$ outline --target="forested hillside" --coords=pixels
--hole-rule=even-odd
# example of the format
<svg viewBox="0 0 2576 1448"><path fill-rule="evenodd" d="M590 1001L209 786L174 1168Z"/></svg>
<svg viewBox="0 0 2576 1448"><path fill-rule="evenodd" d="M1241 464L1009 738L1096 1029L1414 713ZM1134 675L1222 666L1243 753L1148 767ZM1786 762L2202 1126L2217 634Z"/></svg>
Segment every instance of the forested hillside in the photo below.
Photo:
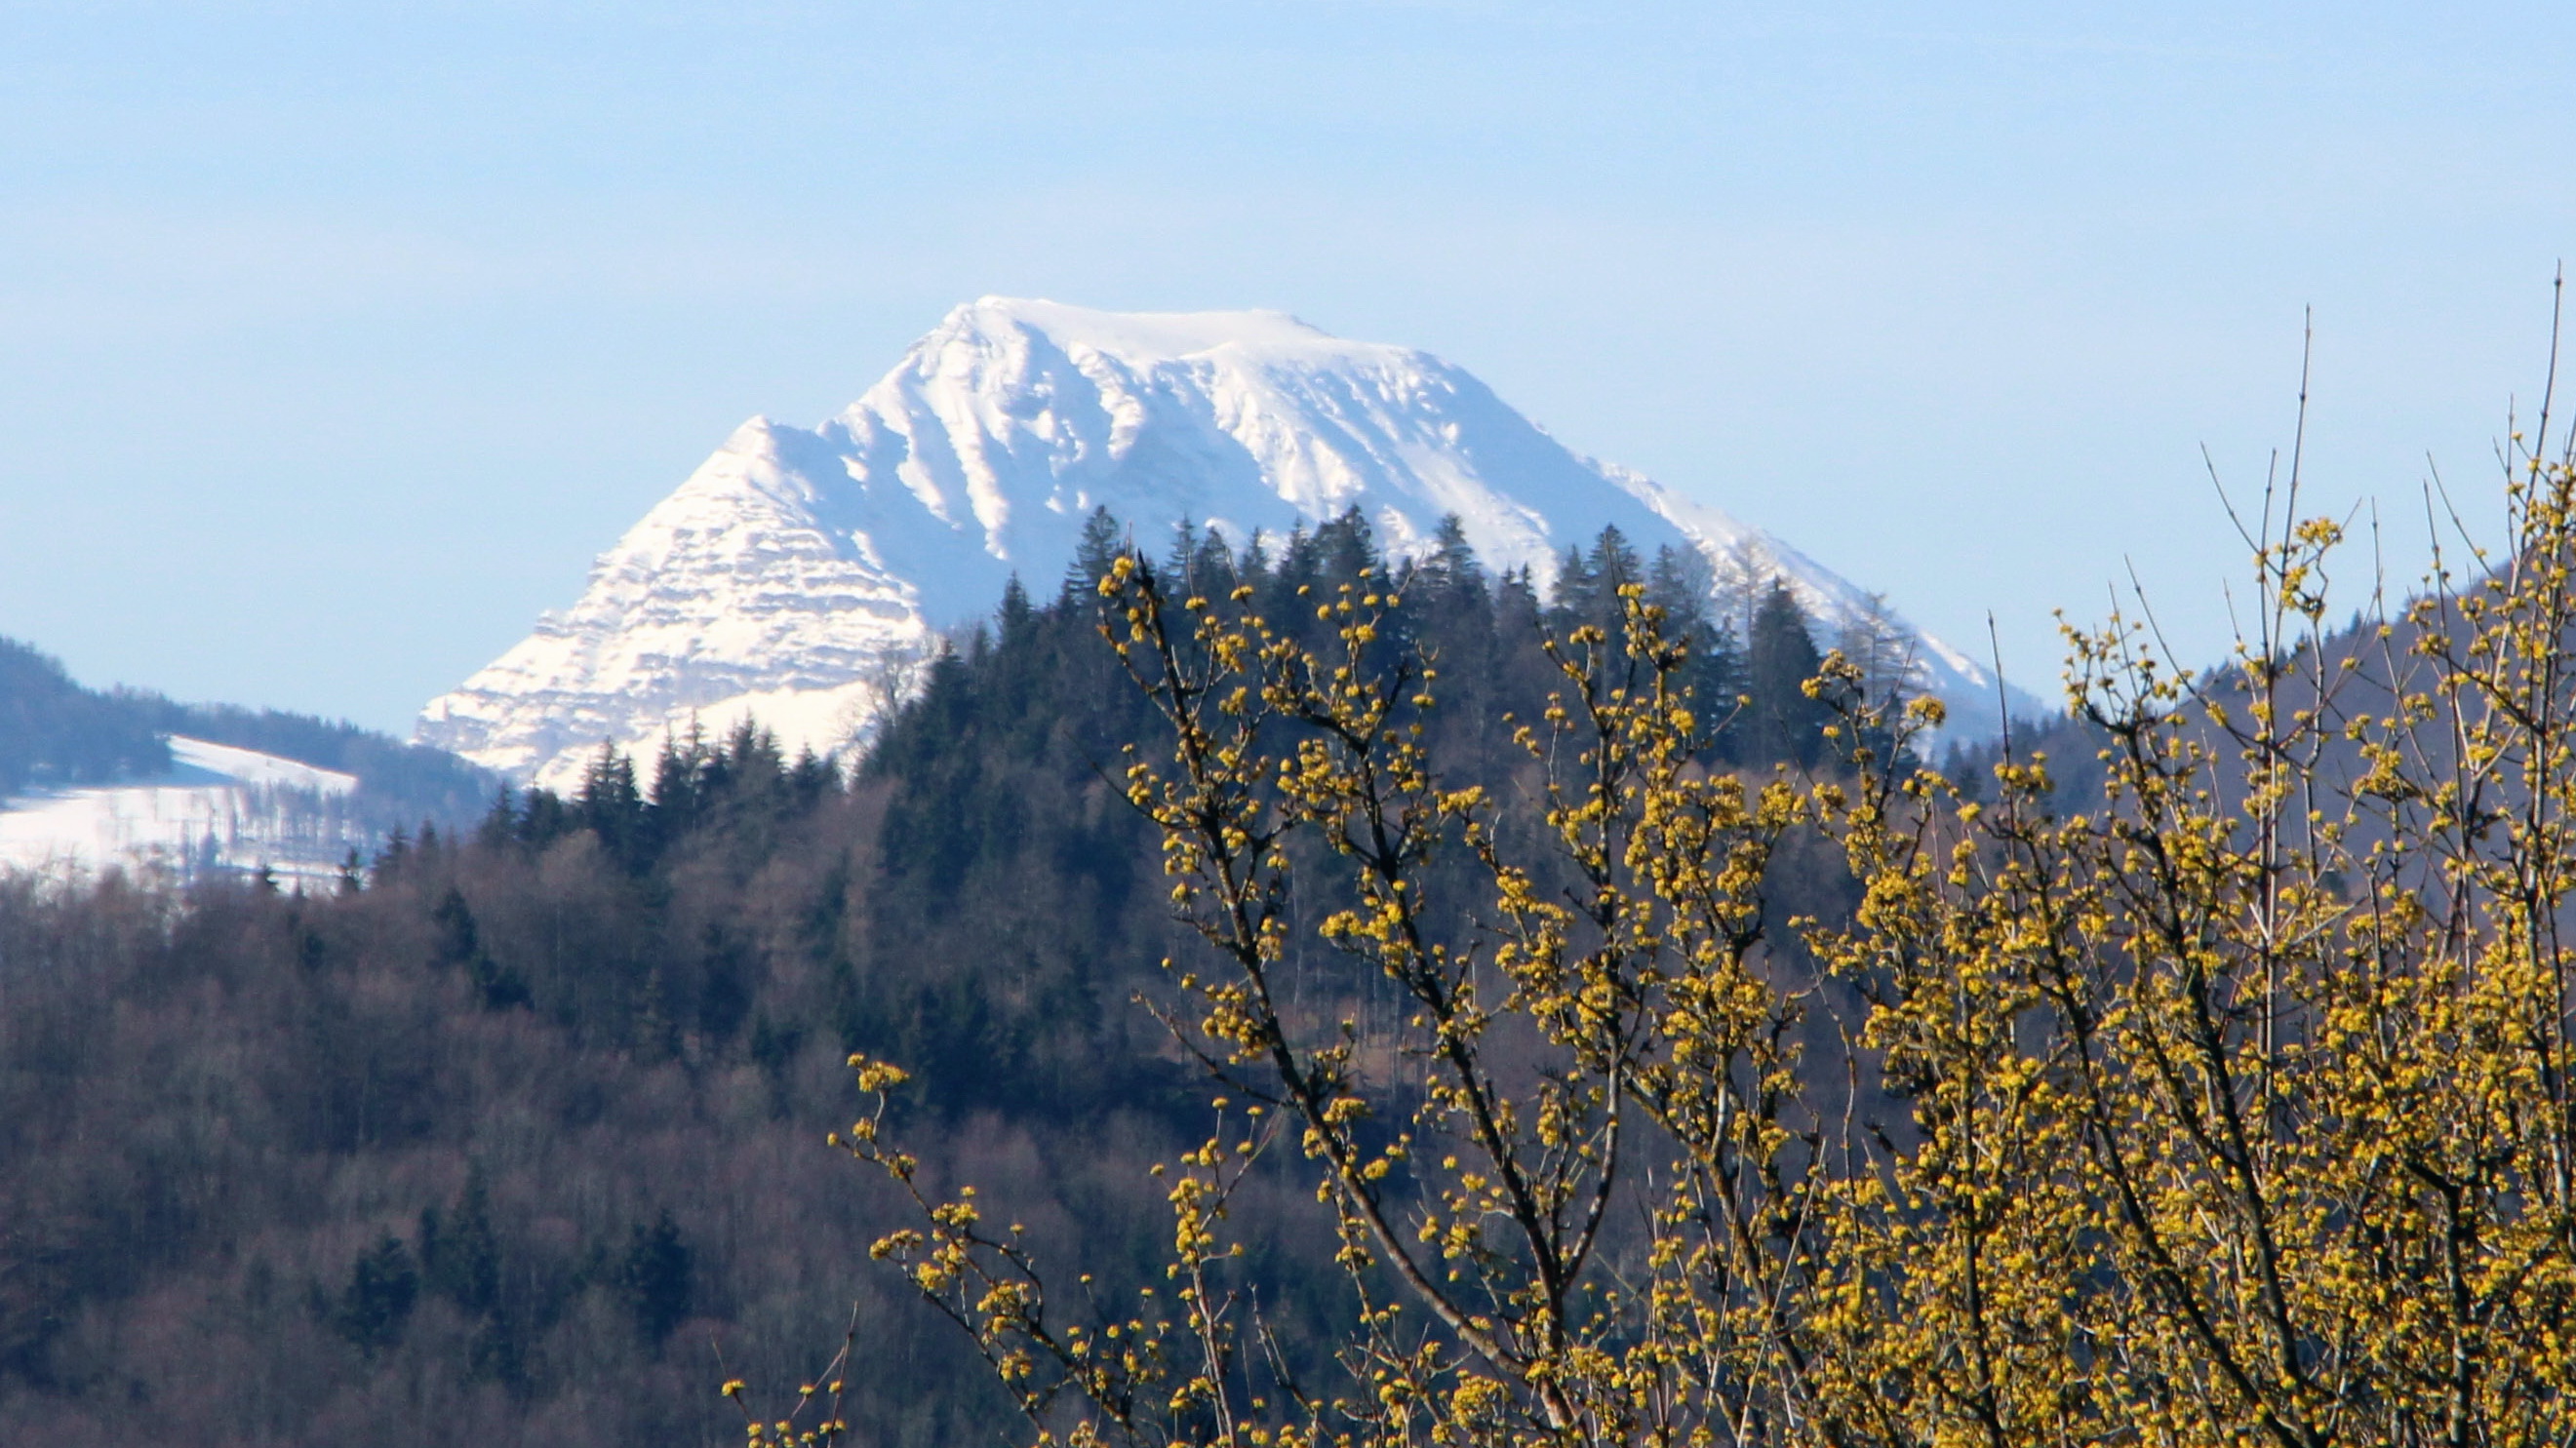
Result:
<svg viewBox="0 0 2576 1448"><path fill-rule="evenodd" d="M148 778L172 767L166 737L178 735L265 753L358 777L353 810L382 829L418 822L472 820L489 804L500 779L445 751L408 744L347 722L225 704L185 704L150 691L122 688L96 691L74 681L58 661L21 642L0 637L0 798L31 788L113 784Z"/></svg>
<svg viewBox="0 0 2576 1448"><path fill-rule="evenodd" d="M782 754L757 730L675 742L649 761L603 752L576 793L507 796L474 827L399 838L337 892L306 897L239 882L167 895L112 877L89 888L0 881L0 1441L620 1445L740 1440L716 1385L730 1375L788 1390L838 1344L854 1304L869 1366L854 1384L867 1442L922 1446L992 1441L1008 1406L930 1311L864 1250L895 1218L882 1190L821 1144L853 1107L844 1057L858 1050L914 1069L906 1131L932 1179L984 1182L1044 1254L1115 1280L1157 1260L1162 1189L1146 1172L1204 1134L1205 1090L1135 998L1163 990L1162 960L1191 948L1168 916L1156 837L1111 783L1123 742L1152 739L1152 714L1101 639L1089 578L1121 541L1109 518L1095 518L1074 576L1044 599L1015 587L854 766ZM1640 560L1613 531L1572 558L1549 599L1518 575L1488 576L1457 536L1404 579L1385 656L1416 647L1437 661L1442 699L1425 721L1446 768L1508 790L1531 768L1503 716L1541 708L1554 675L1539 640L1583 621L1615 625L1618 586L1642 582L1692 641L1712 767L1821 764L1823 715L1799 689L1820 652L1785 590L1705 608L1706 581L1673 553ZM1175 575L1250 590L1282 622L1311 618L1310 595L1386 574L1355 515L1264 548L1185 532L1168 562ZM1291 1341L1333 1303L1328 1232L1268 1244L1269 1312ZM1369 1029L1394 997L1319 952L1298 987ZM1782 911L1833 914L1848 906L1838 871L1790 852L1776 869Z"/></svg>
<svg viewBox="0 0 2576 1448"><path fill-rule="evenodd" d="M71 679L57 660L15 640L0 637L0 798L30 786L104 783L152 773L170 766L168 749L151 723L119 698L85 689Z"/></svg>
<svg viewBox="0 0 2576 1448"><path fill-rule="evenodd" d="M254 750L358 777L355 802L362 815L388 826L401 821L471 820L492 800L501 783L498 777L446 751L412 744L351 723L282 711L223 704L184 704L146 691L119 691L114 697L159 731Z"/></svg>

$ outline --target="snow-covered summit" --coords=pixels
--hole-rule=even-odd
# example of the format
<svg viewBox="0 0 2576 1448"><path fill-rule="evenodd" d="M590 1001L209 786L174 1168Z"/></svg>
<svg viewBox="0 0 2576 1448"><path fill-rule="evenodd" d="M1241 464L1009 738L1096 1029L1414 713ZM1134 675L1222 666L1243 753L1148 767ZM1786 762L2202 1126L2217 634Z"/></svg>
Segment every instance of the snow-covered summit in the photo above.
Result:
<svg viewBox="0 0 2576 1448"><path fill-rule="evenodd" d="M857 402L811 431L755 417L598 560L580 600L423 712L418 737L519 778L564 785L603 739L638 747L696 718L715 730L750 712L790 741L829 749L855 736L895 697L938 633L988 613L1012 573L1042 585L1068 566L1083 522L1103 505L1147 538L1186 518L1243 539L1258 529L1277 535L1359 506L1391 553L1419 551L1452 512L1488 564L1552 577L1557 557L1613 522L1643 548L1689 542L1727 569L1782 573L1829 628L1870 611L1871 597L1759 530L1635 474L1573 454L1464 371L1420 350L1342 340L1279 312L1119 313L990 296L954 310ZM1971 661L1927 637L1919 654L1926 685L1947 698L1963 731L1988 727L1995 712L1993 682Z"/></svg>
<svg viewBox="0 0 2576 1448"><path fill-rule="evenodd" d="M1261 309L1183 313L1120 313L1073 306L1046 300L987 296L952 312L943 327L1014 327L1047 335L1061 346L1082 346L1139 361L1169 361L1226 347L1274 355L1304 351L1330 356L1369 352L1397 353L1403 349L1341 340L1286 313Z"/></svg>

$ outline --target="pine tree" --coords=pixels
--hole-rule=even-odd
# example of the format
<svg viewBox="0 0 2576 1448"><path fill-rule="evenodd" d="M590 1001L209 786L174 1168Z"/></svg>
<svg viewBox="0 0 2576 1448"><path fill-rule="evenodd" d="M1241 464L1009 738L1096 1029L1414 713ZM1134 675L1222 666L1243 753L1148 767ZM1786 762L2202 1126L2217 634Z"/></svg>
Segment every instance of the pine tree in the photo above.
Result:
<svg viewBox="0 0 2576 1448"><path fill-rule="evenodd" d="M1262 530L1255 528L1237 558L1235 568L1241 583L1254 587L1257 597L1265 593L1271 582L1271 557L1266 535Z"/></svg>
<svg viewBox="0 0 2576 1448"><path fill-rule="evenodd" d="M1645 575L1637 553L1614 523L1604 526L1584 560L1585 570L1592 580L1593 598L1590 611L1578 620L1601 629L1614 649L1613 658L1624 658L1628 635L1622 588L1645 583Z"/></svg>
<svg viewBox="0 0 2576 1448"><path fill-rule="evenodd" d="M410 1252L399 1238L387 1236L353 1263L350 1281L328 1315L331 1327L371 1361L399 1344L418 1296L419 1276Z"/></svg>
<svg viewBox="0 0 2576 1448"><path fill-rule="evenodd" d="M1481 564L1467 539L1462 519L1455 512L1443 515L1434 537L1434 545L1416 570L1419 587L1435 596L1455 595L1471 596L1481 603L1486 592L1486 582Z"/></svg>
<svg viewBox="0 0 2576 1448"><path fill-rule="evenodd" d="M1189 579L1200 553L1202 536L1194 521L1184 515L1173 525L1171 546L1162 566L1169 577L1177 581Z"/></svg>
<svg viewBox="0 0 2576 1448"><path fill-rule="evenodd" d="M1678 634L1694 634L1719 622L1713 615L1716 588L1714 571L1705 554L1695 547L1676 548L1668 543L1659 547L1647 578L1647 602L1664 610L1668 626Z"/></svg>
<svg viewBox="0 0 2576 1448"><path fill-rule="evenodd" d="M1334 584L1357 581L1364 574L1383 575L1382 559L1375 545L1373 531L1358 507L1353 505L1317 529L1316 543L1325 580Z"/></svg>
<svg viewBox="0 0 2576 1448"><path fill-rule="evenodd" d="M1214 595L1230 592L1239 577L1235 557L1223 533L1212 526L1205 533L1192 557L1188 576L1197 590Z"/></svg>
<svg viewBox="0 0 2576 1448"><path fill-rule="evenodd" d="M519 816L513 789L505 783L497 790L492 804L474 834L477 845L488 850L516 837L519 832Z"/></svg>
<svg viewBox="0 0 2576 1448"><path fill-rule="evenodd" d="M1064 577L1060 598L1067 601L1090 597L1100 577L1108 572L1124 544L1125 530L1108 508L1103 505L1096 508L1084 525L1077 544L1074 560Z"/></svg>
<svg viewBox="0 0 2576 1448"><path fill-rule="evenodd" d="M1821 756L1824 728L1830 721L1829 705L1805 695L1804 684L1816 675L1821 661L1803 612L1785 580L1776 577L1755 614L1747 647L1745 693L1750 697L1743 760L1752 764L1786 763L1811 768Z"/></svg>
<svg viewBox="0 0 2576 1448"><path fill-rule="evenodd" d="M1004 647L1012 647L1024 642L1033 625L1034 611L1027 593L1015 570L1008 579L997 615L1001 642Z"/></svg>
<svg viewBox="0 0 2576 1448"><path fill-rule="evenodd" d="M1581 549L1570 546L1558 564L1557 575L1551 586L1547 622L1552 629L1564 632L1591 620L1599 612L1601 599L1600 581Z"/></svg>
<svg viewBox="0 0 2576 1448"><path fill-rule="evenodd" d="M442 1214L437 1207L424 1208L420 1220L420 1252L422 1275L429 1287L471 1316L496 1312L500 1303L500 1256L498 1239L489 1218L486 1190L479 1172L469 1175L468 1183L452 1212Z"/></svg>
<svg viewBox="0 0 2576 1448"><path fill-rule="evenodd" d="M1645 576L1635 549L1616 525L1604 525L1585 559L1586 567L1602 597L1615 603L1619 589L1630 584L1645 582Z"/></svg>
<svg viewBox="0 0 2576 1448"><path fill-rule="evenodd" d="M436 933L433 959L441 966L465 965L481 955L477 923L460 890L451 885L432 912L431 923Z"/></svg>
<svg viewBox="0 0 2576 1448"><path fill-rule="evenodd" d="M617 1267L617 1286L641 1339L657 1348L693 1310L693 1256L666 1209L651 1226L636 1225Z"/></svg>
<svg viewBox="0 0 2576 1448"><path fill-rule="evenodd" d="M1678 680L1694 701L1700 729L1710 736L1719 757L1727 757L1734 740L1726 728L1737 711L1735 700L1745 687L1743 663L1734 633L1714 613L1715 574L1704 553L1695 547L1660 546L1647 581L1646 602L1664 612L1664 637L1685 645L1690 653Z"/></svg>
<svg viewBox="0 0 2576 1448"><path fill-rule="evenodd" d="M518 841L532 851L542 851L557 840L582 827L571 805L551 790L532 786L525 794L518 820Z"/></svg>
<svg viewBox="0 0 2576 1448"><path fill-rule="evenodd" d="M636 782L632 760L612 744L604 742L586 769L580 792L573 803L581 825L595 832L609 855L631 871L640 871L646 862L645 802Z"/></svg>
<svg viewBox="0 0 2576 1448"><path fill-rule="evenodd" d="M1306 594L1322 581L1321 557L1314 537L1300 525L1288 533L1270 575L1267 589L1257 596L1264 612L1292 637L1303 637L1311 627L1313 605Z"/></svg>
<svg viewBox="0 0 2576 1448"><path fill-rule="evenodd" d="M473 1378L519 1387L526 1382L527 1367L518 1329L503 1301L500 1240L490 1221L482 1172L470 1172L467 1185L452 1212L443 1214L435 1206L423 1209L419 1228L421 1275L425 1287L454 1304L474 1324L467 1346L467 1368Z"/></svg>

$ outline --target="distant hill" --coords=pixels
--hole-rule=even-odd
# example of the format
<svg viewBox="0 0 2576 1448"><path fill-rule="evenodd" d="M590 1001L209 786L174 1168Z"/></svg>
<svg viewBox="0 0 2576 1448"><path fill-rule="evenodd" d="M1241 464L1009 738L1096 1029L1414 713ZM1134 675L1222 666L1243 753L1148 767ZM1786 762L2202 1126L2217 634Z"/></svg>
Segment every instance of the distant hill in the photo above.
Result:
<svg viewBox="0 0 2576 1448"><path fill-rule="evenodd" d="M454 826L479 818L501 785L498 777L439 749L405 743L344 721L226 704L185 704L148 690L84 688L52 657L23 642L0 638L0 863L101 865L162 859L189 875L208 868L273 866L304 875L329 870L353 848L368 854L395 829Z"/></svg>
<svg viewBox="0 0 2576 1448"><path fill-rule="evenodd" d="M26 644L0 636L0 799L33 787L108 783L163 772L171 767L171 756L161 731L125 698L84 689L51 657Z"/></svg>
<svg viewBox="0 0 2576 1448"><path fill-rule="evenodd" d="M388 825L416 825L424 820L443 825L480 818L501 786L501 777L442 749L407 742L340 720L226 704L181 704L155 693L121 690L112 696L135 709L164 735L180 735L258 752L357 777L356 800Z"/></svg>

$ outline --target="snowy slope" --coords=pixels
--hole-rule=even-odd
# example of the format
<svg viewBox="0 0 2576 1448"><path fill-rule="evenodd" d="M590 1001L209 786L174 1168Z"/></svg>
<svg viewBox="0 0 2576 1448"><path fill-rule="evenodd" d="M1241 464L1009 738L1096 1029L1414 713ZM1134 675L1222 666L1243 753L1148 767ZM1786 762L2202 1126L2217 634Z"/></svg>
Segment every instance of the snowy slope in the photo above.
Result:
<svg viewBox="0 0 2576 1448"><path fill-rule="evenodd" d="M1417 551L1452 512L1488 565L1552 575L1556 557L1614 522L1644 551L1687 540L1727 567L1785 574L1828 631L1873 608L1869 595L1755 528L1640 476L1573 454L1462 370L1418 350L1337 339L1280 313L1115 314L1036 301L989 298L956 309L856 403L811 431L756 417L597 561L581 599L423 712L417 738L518 778L567 785L602 739L641 747L694 718L717 730L749 712L795 743L827 749L849 741L905 684L938 633L990 612L1013 572L1042 592L1069 564L1082 523L1101 504L1147 539L1187 517L1239 538L1313 524L1357 504L1394 554ZM1917 653L1925 685L1949 700L1963 733L1993 726L1995 686L1972 660L1926 637Z"/></svg>
<svg viewBox="0 0 2576 1448"><path fill-rule="evenodd" d="M282 878L322 878L334 873L350 848L372 844L371 832L354 827L339 805L358 788L355 777L254 751L175 736L169 740L174 767L164 775L128 784L61 789L0 800L0 869L100 871L111 866L167 872L183 880L214 871L270 867Z"/></svg>

